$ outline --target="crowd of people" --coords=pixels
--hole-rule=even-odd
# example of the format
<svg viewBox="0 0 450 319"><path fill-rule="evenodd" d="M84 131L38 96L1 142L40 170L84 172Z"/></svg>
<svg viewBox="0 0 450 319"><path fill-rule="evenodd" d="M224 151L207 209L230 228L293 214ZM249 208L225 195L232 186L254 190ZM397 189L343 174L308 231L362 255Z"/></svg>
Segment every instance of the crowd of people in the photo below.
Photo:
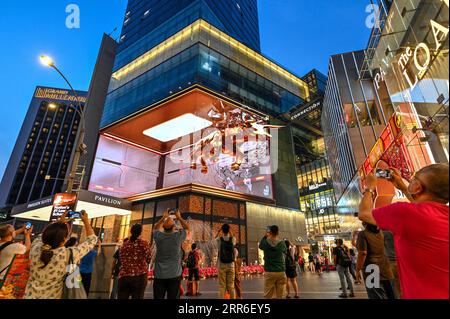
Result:
<svg viewBox="0 0 450 319"><path fill-rule="evenodd" d="M347 247L342 239L336 239L332 254L332 264L327 254L309 253L307 260L288 239L280 239L280 229L277 225L268 226L258 245L264 257L264 297L268 299L299 298L298 274L305 272L306 262L308 271L319 276L325 271L336 268L340 282L341 298L355 297L355 285L364 283L369 299L422 298L449 298L449 257L448 230L449 170L448 165L436 164L424 168L417 172L407 185L397 170L393 169L389 180L409 199L410 203L402 202L374 209L374 196L376 192L377 178L371 174L366 177L366 188L359 209L359 217L365 229L354 233L351 249ZM31 242L32 227L16 229L10 225L0 226L0 288L3 284L15 256L28 255L29 260L23 295L24 299L48 299L87 298L90 292L95 259L102 251L101 243L94 232L87 213L83 211L81 219L85 232L84 240L80 242L72 234L72 220L65 214L56 222L50 224ZM143 225L136 224L131 227L129 236L114 254L111 277L113 281L111 299L143 299L149 281L148 274L151 261L154 267L153 294L154 299L179 299L183 294L194 297L200 296L200 267L204 260L203 252L194 242L187 254L183 248L191 228L178 209L171 215L168 209L155 225L153 233L154 252L150 243L142 238ZM228 224L223 224L212 243L217 252L218 294L219 299L239 299L243 298L241 270L243 264L236 238ZM182 283L184 270L188 268L188 281L186 294ZM21 244L14 240L18 234L23 234L24 240ZM72 265L78 265L74 271Z"/></svg>
<svg viewBox="0 0 450 319"><path fill-rule="evenodd" d="M83 210L81 218L86 233L84 241L80 243L77 237L72 236L72 220L64 213L57 222L49 224L32 243L30 237L33 229L22 228L16 231L11 225L0 227L1 274L5 274L16 255L29 255L29 273L23 295L24 299L57 299L74 298L67 286L78 290L77 298L88 298L90 292L95 258L100 255L102 249L101 244L90 224L88 214ZM114 253L111 276L113 284L110 299L144 299L148 282L148 274L151 260L154 264L153 295L154 299L179 299L183 294L194 297L200 295L200 266L205 258L195 242L190 246L191 250L186 254L182 246L191 230L178 209L172 216L167 210L154 226L153 239L156 248L153 254L150 243L142 238L143 226L135 223L130 230L130 235ZM265 289L264 294L266 298L290 298L291 289L295 298L299 299L298 276L297 268L305 269L299 262L295 247L287 240L278 239L279 231L277 226L270 226L259 246L265 254ZM223 224L217 234L213 243L217 252L218 288L218 297L222 299L242 299L241 270L243 263L237 245L237 239L231 231L229 224ZM182 284L182 273L188 268L188 281L186 294ZM14 242L15 236L24 233L25 240L24 244ZM77 271L70 270L72 265L76 265Z"/></svg>

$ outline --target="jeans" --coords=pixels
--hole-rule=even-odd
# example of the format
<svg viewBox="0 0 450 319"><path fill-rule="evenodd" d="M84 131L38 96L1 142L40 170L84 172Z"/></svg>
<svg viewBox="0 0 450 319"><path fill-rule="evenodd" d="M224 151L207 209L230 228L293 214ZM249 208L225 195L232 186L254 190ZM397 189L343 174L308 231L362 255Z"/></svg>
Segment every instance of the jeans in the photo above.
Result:
<svg viewBox="0 0 450 319"><path fill-rule="evenodd" d="M337 270L339 277L343 294L346 295L347 293L347 285L350 289L350 293L354 293L354 290L352 281L350 277L349 268L351 267L344 267L340 265L337 265ZM346 286L345 281L346 279L347 284Z"/></svg>
<svg viewBox="0 0 450 319"><path fill-rule="evenodd" d="M267 299L272 299L275 293L277 299L282 299L284 298L287 281L287 277L285 272L266 272L264 275L264 297Z"/></svg>
<svg viewBox="0 0 450 319"><path fill-rule="evenodd" d="M390 280L380 280L380 288L368 288L366 284L366 289L369 299L395 299L394 291Z"/></svg>
<svg viewBox="0 0 450 319"><path fill-rule="evenodd" d="M351 275L356 282L356 264L354 263L352 263L349 269Z"/></svg>
<svg viewBox="0 0 450 319"><path fill-rule="evenodd" d="M153 286L154 294L154 299L165 299L167 294L167 299L172 300L180 299L180 293L181 277L176 277L178 278L164 279L155 279L154 282Z"/></svg>
<svg viewBox="0 0 450 319"><path fill-rule="evenodd" d="M230 295L230 299L235 299L235 268L234 263L230 263L232 264L220 264L219 273L219 298L224 300L225 296L225 292L228 291Z"/></svg>
<svg viewBox="0 0 450 319"><path fill-rule="evenodd" d="M131 299L144 299L145 290L147 285L148 279L146 274L138 276L129 276L123 277L119 279L118 288L118 299L129 299L131 295Z"/></svg>

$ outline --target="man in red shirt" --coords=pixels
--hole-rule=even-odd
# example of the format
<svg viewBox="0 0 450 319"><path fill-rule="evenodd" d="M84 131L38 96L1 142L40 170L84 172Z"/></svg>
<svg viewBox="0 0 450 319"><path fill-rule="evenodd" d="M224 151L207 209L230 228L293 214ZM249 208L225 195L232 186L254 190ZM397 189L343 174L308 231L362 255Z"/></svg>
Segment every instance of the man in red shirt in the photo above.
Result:
<svg viewBox="0 0 450 319"><path fill-rule="evenodd" d="M449 299L449 208L447 204L449 200L449 164L435 164L423 168L417 172L411 180L408 186L404 183L399 172L391 168L392 175L390 181L407 196L411 203L396 203L377 209L373 208L374 203L373 198L377 184L377 178L372 174L368 175L366 181L366 189L359 207L359 219L382 229L391 231L394 236L402 298L409 299Z"/></svg>

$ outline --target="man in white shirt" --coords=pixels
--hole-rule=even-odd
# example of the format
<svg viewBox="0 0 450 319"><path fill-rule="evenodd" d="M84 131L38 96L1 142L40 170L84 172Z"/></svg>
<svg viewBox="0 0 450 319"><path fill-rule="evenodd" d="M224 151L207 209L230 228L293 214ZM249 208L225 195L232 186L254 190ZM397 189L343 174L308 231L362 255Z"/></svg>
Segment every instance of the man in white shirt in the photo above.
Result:
<svg viewBox="0 0 450 319"><path fill-rule="evenodd" d="M30 236L32 232L32 226L29 230L24 227L21 228L16 231L12 225L4 225L0 227L0 279L4 279L4 277L7 273L7 269L8 269L15 255L21 255L26 254L30 250L31 244ZM21 233L23 233L25 237L25 245L18 243L14 243L14 238Z"/></svg>

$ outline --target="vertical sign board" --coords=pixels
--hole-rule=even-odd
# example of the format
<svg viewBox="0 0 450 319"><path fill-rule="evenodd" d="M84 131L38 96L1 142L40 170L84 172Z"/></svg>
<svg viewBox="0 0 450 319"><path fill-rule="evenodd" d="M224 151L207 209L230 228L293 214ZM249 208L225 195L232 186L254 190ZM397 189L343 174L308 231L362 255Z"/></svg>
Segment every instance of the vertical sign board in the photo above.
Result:
<svg viewBox="0 0 450 319"><path fill-rule="evenodd" d="M400 170L403 178L408 179L411 177L413 167L411 163L407 149L403 139L403 135L402 131L404 127L401 115L395 113L390 119L388 126L384 130L372 149L360 170L359 175L361 179L361 190L365 187L364 183L365 177L373 171L377 166L380 160L384 161L389 165L395 167Z"/></svg>
<svg viewBox="0 0 450 319"><path fill-rule="evenodd" d="M77 200L77 194L59 193L61 194L56 194L54 198L52 211L50 219L50 222L54 222L58 220L64 213L70 211L74 211L76 210Z"/></svg>

